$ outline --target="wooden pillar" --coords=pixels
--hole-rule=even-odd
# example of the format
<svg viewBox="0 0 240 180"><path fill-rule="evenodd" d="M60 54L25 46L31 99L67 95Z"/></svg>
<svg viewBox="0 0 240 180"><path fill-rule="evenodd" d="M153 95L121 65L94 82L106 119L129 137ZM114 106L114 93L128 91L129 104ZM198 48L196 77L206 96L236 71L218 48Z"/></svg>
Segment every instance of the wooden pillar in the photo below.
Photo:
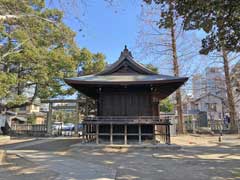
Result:
<svg viewBox="0 0 240 180"><path fill-rule="evenodd" d="M92 135L93 131L93 124L90 124L90 134L91 132L90 138L91 142L93 139L93 133Z"/></svg>
<svg viewBox="0 0 240 180"><path fill-rule="evenodd" d="M88 133L90 133L91 133L91 124L89 124L88 127ZM91 141L91 135L89 134L88 136L88 140Z"/></svg>
<svg viewBox="0 0 240 180"><path fill-rule="evenodd" d="M78 125L80 117L79 114L79 103L77 98L76 105L76 115L75 119L76 117L75 122L75 127L74 132L75 130L75 135L78 135Z"/></svg>
<svg viewBox="0 0 240 180"><path fill-rule="evenodd" d="M141 130L141 124L138 125L138 130L139 140L139 144L143 143L142 142L142 138L141 135L142 137Z"/></svg>
<svg viewBox="0 0 240 180"><path fill-rule="evenodd" d="M89 127L89 133L91 133L92 133L92 124L90 124ZM89 136L90 142L92 139L92 135L90 134Z"/></svg>
<svg viewBox="0 0 240 180"><path fill-rule="evenodd" d="M91 124L89 124L88 127L88 133L90 133L91 133ZM91 139L91 135L89 134L88 137L88 141L92 140Z"/></svg>
<svg viewBox="0 0 240 180"><path fill-rule="evenodd" d="M91 133L91 124L89 124L88 129L88 133ZM89 141L91 141L91 134L89 134Z"/></svg>
<svg viewBox="0 0 240 180"><path fill-rule="evenodd" d="M82 142L85 143L85 124L83 124L82 135Z"/></svg>
<svg viewBox="0 0 240 180"><path fill-rule="evenodd" d="M89 139L89 133L88 135L89 131L89 124L86 124L86 139L88 143Z"/></svg>
<svg viewBox="0 0 240 180"><path fill-rule="evenodd" d="M52 135L52 102L49 102L49 109L47 119L47 133L50 135Z"/></svg>
<svg viewBox="0 0 240 180"><path fill-rule="evenodd" d="M166 142L164 143L168 144L171 144L170 137L170 125L168 124L164 125L166 126L166 133L165 131Z"/></svg>
<svg viewBox="0 0 240 180"><path fill-rule="evenodd" d="M125 124L124 127L124 144L127 145L127 124Z"/></svg>
<svg viewBox="0 0 240 180"><path fill-rule="evenodd" d="M85 116L88 116L88 104L89 100L90 99L86 98L85 111Z"/></svg>
<svg viewBox="0 0 240 180"><path fill-rule="evenodd" d="M96 144L99 144L99 126L100 125L96 124Z"/></svg>
<svg viewBox="0 0 240 180"><path fill-rule="evenodd" d="M170 135L170 125L168 123L167 128L167 144L171 145L169 144L171 144Z"/></svg>
<svg viewBox="0 0 240 180"><path fill-rule="evenodd" d="M84 130L85 142L87 142L87 124L84 125Z"/></svg>
<svg viewBox="0 0 240 180"><path fill-rule="evenodd" d="M114 125L110 124L110 144L113 144L113 126Z"/></svg>

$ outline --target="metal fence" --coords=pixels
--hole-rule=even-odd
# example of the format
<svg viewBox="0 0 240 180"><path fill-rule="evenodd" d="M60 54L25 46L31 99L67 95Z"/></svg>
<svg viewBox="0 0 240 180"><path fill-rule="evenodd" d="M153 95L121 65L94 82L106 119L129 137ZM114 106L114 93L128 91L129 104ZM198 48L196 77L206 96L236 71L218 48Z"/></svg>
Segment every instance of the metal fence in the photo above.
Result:
<svg viewBox="0 0 240 180"><path fill-rule="evenodd" d="M208 128L209 131L212 131L216 133L221 132L226 132L226 133L230 132L231 126L230 124L225 124L223 120L212 120L208 121L208 126L206 127L200 127L199 123L200 122L196 120L192 120L190 121L185 121L185 128L187 132L196 132L201 129L206 128ZM238 130L239 132L240 125L240 121L239 119L237 123L238 125Z"/></svg>
<svg viewBox="0 0 240 180"><path fill-rule="evenodd" d="M14 136L20 136L18 135L29 136L46 136L47 132L47 126L44 124L35 125L29 124L13 124L11 127L10 134Z"/></svg>
<svg viewBox="0 0 240 180"><path fill-rule="evenodd" d="M211 131L215 133L223 132L225 133L229 133L231 129L230 123L226 124L223 120L206 120L206 123L203 127L203 123L201 123L197 115L185 114L184 117L184 126L186 131L190 133L200 132L202 130L209 131L209 132ZM176 134L177 128L178 116L176 115L167 115L167 116L172 124L171 129L171 136ZM240 118L237 122L238 128L238 133L240 133Z"/></svg>
<svg viewBox="0 0 240 180"><path fill-rule="evenodd" d="M41 137L48 136L51 134L47 133L47 125L45 124L34 124L36 125L28 124L12 124L10 131L10 135L13 136L28 136ZM74 129L70 130L64 130L62 127L60 128L55 129L52 127L51 135L54 136L71 136L75 135ZM79 130L78 133L79 134L80 134Z"/></svg>

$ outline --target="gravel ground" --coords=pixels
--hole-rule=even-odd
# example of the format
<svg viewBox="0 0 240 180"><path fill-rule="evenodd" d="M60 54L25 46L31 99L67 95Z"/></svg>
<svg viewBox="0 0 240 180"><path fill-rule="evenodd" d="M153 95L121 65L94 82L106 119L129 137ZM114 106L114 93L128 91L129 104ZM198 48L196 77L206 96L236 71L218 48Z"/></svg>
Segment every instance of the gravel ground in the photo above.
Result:
<svg viewBox="0 0 240 180"><path fill-rule="evenodd" d="M52 179L63 180L67 179L76 180L108 180L112 179L125 180L134 180L138 179L149 180L202 180L240 180L240 140L238 136L229 135L223 137L223 142L219 143L217 136L206 136L186 135L172 138L172 142L182 146L182 149L178 150L144 149L121 148L117 149L107 148L90 148L78 147L72 148L69 146L80 142L80 140L75 138L65 139L53 139L48 142L44 141L41 143L34 143L17 148L8 147L8 163L0 167L0 179L14 179L21 180L30 179L39 180Z"/></svg>

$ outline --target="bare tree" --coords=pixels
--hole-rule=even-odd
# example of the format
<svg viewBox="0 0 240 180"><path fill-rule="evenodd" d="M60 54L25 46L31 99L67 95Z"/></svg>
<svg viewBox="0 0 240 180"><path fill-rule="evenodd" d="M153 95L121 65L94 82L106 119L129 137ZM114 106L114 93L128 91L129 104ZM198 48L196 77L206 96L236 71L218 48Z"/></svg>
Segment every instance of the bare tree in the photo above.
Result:
<svg viewBox="0 0 240 180"><path fill-rule="evenodd" d="M223 45L220 52L216 52L211 54L210 56L211 56L215 59L215 63L219 64L223 67L225 86L225 90L227 94L227 99L228 111L231 119L230 120L231 128L232 132L236 132L237 130L237 118L236 105L238 102L238 91L237 91L240 86L239 81L240 75L239 77L238 71L239 53L232 53L226 50ZM235 68L230 68L232 67L236 67ZM233 72L231 72L231 69L232 69Z"/></svg>
<svg viewBox="0 0 240 180"><path fill-rule="evenodd" d="M138 47L142 53L148 56L153 56L154 62L156 64L156 59L160 59L157 62L161 67L160 72L164 69L171 69L174 76L178 76L182 75L184 76L188 76L192 75L192 72L196 72L195 66L192 66L192 59L198 55L198 52L194 51L190 46L189 42L194 40L194 34L191 39L184 37L185 35L180 24L180 21L173 13L170 19L172 26L166 29L158 27L159 18L161 11L158 6L152 4L151 6L142 6L141 20L143 24L139 33L138 43ZM176 104L176 108L178 116L178 133L184 133L185 131L183 123L184 122L183 118L182 101L181 89L178 89L175 94Z"/></svg>
<svg viewBox="0 0 240 180"><path fill-rule="evenodd" d="M234 100L232 88L230 77L229 62L228 56L228 52L222 47L222 54L224 66L225 79L226 83L227 93L228 99L229 113L232 120L230 121L231 125L231 129L234 130L237 126L236 127L236 122L235 117L236 119L236 114Z"/></svg>

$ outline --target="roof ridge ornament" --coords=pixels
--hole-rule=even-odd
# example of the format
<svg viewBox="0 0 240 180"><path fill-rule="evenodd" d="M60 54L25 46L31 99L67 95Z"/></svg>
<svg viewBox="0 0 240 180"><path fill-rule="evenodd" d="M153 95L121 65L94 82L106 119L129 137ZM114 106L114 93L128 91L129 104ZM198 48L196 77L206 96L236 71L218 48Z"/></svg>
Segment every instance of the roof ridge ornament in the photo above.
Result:
<svg viewBox="0 0 240 180"><path fill-rule="evenodd" d="M97 75L109 75L115 73L125 66L130 66L130 68L138 74L153 75L157 75L157 73L155 73L146 68L145 66L139 63L134 60L132 54L128 49L126 45L125 46L123 51L121 51L121 54L118 60L104 70L96 74Z"/></svg>
<svg viewBox="0 0 240 180"><path fill-rule="evenodd" d="M128 57L132 59L133 57L131 51L128 50L127 46L126 44L123 51L122 51L120 56L119 59L126 58Z"/></svg>

